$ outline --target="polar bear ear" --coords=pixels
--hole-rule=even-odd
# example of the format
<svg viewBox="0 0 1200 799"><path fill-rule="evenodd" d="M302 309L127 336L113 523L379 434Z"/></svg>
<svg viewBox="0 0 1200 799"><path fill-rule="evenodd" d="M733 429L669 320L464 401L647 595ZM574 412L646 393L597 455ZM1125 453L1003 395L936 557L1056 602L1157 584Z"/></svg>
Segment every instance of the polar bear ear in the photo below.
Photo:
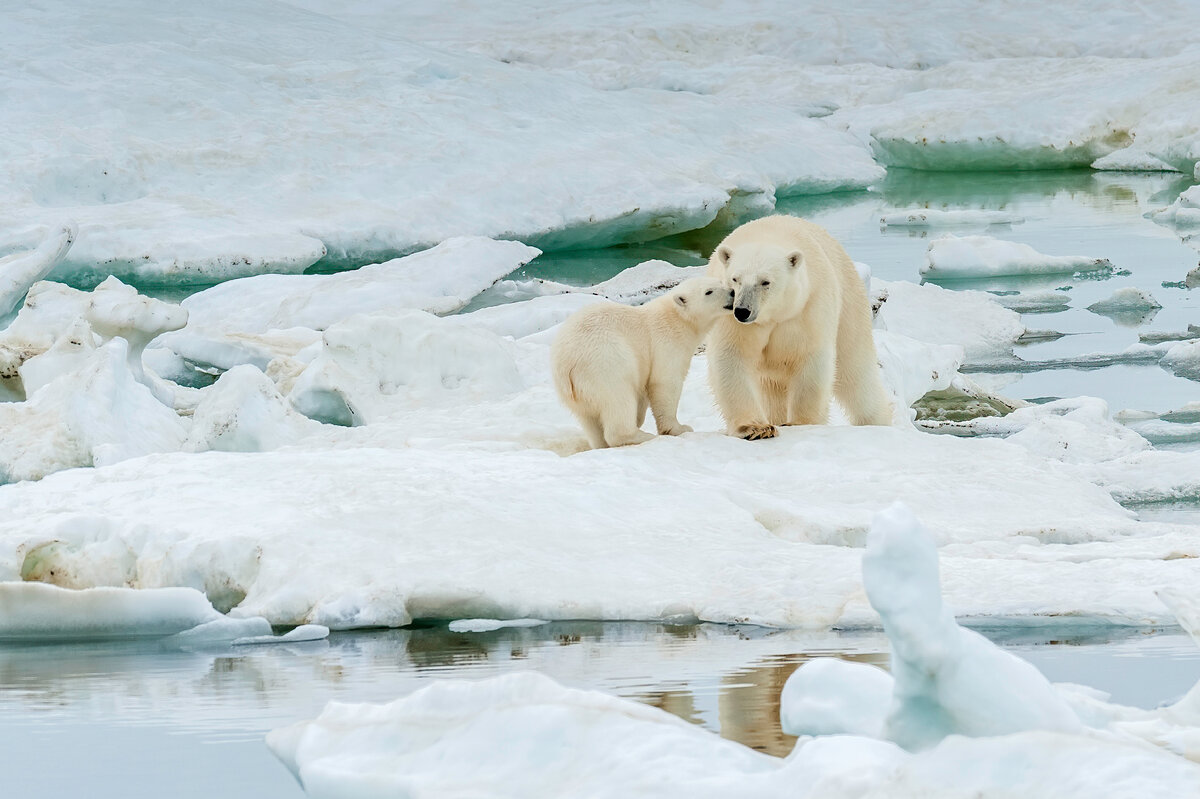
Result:
<svg viewBox="0 0 1200 799"><path fill-rule="evenodd" d="M724 264L728 264L731 254L730 250L726 247L722 247L717 250L717 257L720 262Z"/></svg>
<svg viewBox="0 0 1200 799"><path fill-rule="evenodd" d="M791 267L798 267L804 264L804 257L802 252L798 251L793 251L788 256L788 262Z"/></svg>

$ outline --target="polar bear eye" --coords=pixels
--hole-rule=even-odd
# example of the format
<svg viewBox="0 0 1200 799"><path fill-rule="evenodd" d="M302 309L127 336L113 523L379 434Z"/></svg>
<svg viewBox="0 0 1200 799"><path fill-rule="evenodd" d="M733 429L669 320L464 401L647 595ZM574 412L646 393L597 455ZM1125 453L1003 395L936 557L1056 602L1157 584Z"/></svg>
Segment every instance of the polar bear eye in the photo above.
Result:
<svg viewBox="0 0 1200 799"><path fill-rule="evenodd" d="M770 281L766 280L762 281L760 285L763 287L767 287L770 285Z"/></svg>
<svg viewBox="0 0 1200 799"><path fill-rule="evenodd" d="M705 296L708 296L713 294L713 291L710 289L705 292Z"/></svg>
<svg viewBox="0 0 1200 799"><path fill-rule="evenodd" d="M731 280L735 284L740 282L740 279L737 277L732 277Z"/></svg>

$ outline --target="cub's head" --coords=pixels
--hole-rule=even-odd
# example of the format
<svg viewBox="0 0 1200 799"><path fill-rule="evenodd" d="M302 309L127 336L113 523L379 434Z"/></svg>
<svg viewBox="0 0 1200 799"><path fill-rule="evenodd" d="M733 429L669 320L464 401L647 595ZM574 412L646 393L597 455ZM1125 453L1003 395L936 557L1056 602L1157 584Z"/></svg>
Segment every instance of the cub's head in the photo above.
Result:
<svg viewBox="0 0 1200 799"><path fill-rule="evenodd" d="M721 277L728 288L734 291L734 316L737 321L748 324L756 322L769 323L781 315L792 315L808 295L808 281L803 252L768 244L742 244L735 247L723 244L717 248L710 261L709 274Z"/></svg>
<svg viewBox="0 0 1200 799"><path fill-rule="evenodd" d="M677 312L697 325L703 327L710 325L723 315L732 311L733 293L721 280L711 277L695 277L684 281L670 291L668 295Z"/></svg>

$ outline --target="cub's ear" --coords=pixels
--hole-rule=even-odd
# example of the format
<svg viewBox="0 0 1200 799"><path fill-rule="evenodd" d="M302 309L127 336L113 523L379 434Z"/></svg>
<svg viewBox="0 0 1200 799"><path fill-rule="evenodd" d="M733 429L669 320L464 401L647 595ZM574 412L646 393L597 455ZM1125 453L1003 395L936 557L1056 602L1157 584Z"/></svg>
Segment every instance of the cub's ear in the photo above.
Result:
<svg viewBox="0 0 1200 799"><path fill-rule="evenodd" d="M791 267L798 267L804 264L804 257L802 252L798 251L793 251L788 256L788 262Z"/></svg>
<svg viewBox="0 0 1200 799"><path fill-rule="evenodd" d="M723 264L728 264L731 254L730 250L724 246L717 249L717 259Z"/></svg>
<svg viewBox="0 0 1200 799"><path fill-rule="evenodd" d="M675 302L680 306L684 306L687 304L687 300L685 296L681 294L675 296Z"/></svg>

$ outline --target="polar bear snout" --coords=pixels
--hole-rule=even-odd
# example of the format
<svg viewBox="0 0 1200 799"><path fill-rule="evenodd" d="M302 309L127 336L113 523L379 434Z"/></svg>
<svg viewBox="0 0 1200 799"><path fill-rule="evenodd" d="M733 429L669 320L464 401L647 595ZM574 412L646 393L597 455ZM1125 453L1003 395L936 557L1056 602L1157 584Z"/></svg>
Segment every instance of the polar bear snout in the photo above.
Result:
<svg viewBox="0 0 1200 799"><path fill-rule="evenodd" d="M749 323L753 321L753 314L750 308L743 306L734 309L734 315L738 322Z"/></svg>
<svg viewBox="0 0 1200 799"><path fill-rule="evenodd" d="M729 311L734 310L734 302L735 294L733 290L729 288L726 304L723 306L724 310Z"/></svg>

